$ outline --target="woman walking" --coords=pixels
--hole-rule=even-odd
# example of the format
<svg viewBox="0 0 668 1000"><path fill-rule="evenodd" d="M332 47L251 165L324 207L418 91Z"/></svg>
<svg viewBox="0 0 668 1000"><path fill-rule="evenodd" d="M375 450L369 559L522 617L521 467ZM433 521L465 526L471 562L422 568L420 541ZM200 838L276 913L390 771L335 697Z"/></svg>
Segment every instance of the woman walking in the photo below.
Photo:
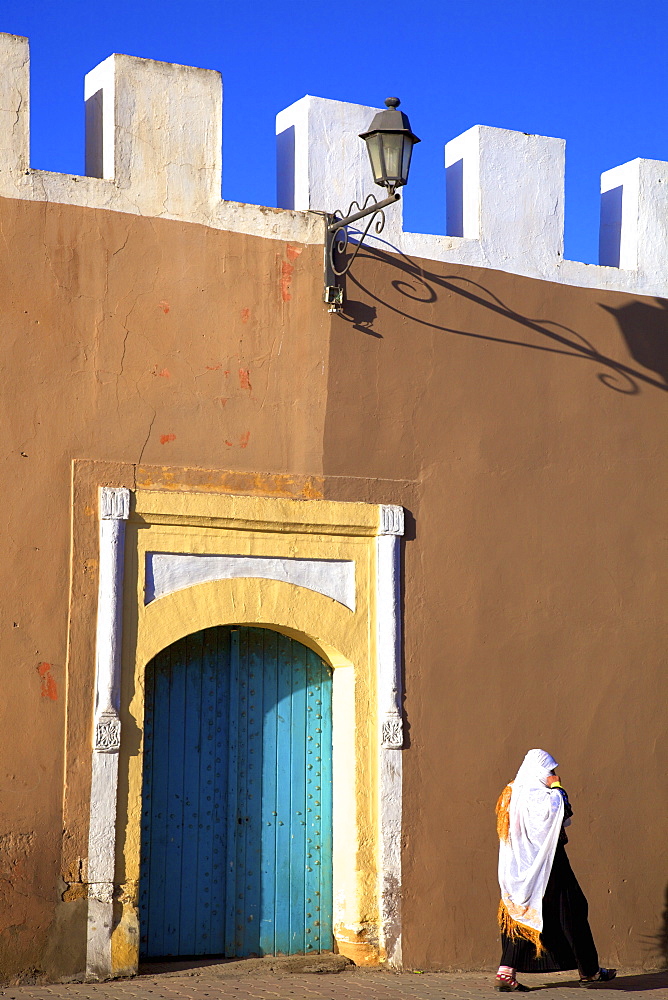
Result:
<svg viewBox="0 0 668 1000"><path fill-rule="evenodd" d="M547 752L534 748L527 753L514 781L503 790L496 807L500 846L498 871L501 894L499 920L502 936L502 958L495 982L500 992L528 991L516 978L516 971L527 973L579 969L581 987L613 979L617 970L601 968L588 921L587 901L571 868L564 846L567 841L564 827L569 825L572 812L567 796L556 773L557 763Z"/></svg>

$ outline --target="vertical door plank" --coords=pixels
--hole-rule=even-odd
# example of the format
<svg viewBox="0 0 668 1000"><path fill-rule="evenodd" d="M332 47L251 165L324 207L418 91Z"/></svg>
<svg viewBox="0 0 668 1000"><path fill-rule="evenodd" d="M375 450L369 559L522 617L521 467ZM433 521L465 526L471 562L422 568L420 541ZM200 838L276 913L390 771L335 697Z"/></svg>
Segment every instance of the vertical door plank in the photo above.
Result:
<svg viewBox="0 0 668 1000"><path fill-rule="evenodd" d="M227 829L226 806L228 781L230 670L230 629L220 627L207 630L207 640L205 644L205 661L206 671L210 671L215 689L214 742L215 755L214 820L213 854L211 884L211 915L210 920L212 949L211 954L222 954L225 950L225 912Z"/></svg>
<svg viewBox="0 0 668 1000"><path fill-rule="evenodd" d="M177 722L169 732L170 769L175 755L179 752L183 762L182 797L183 825L181 843L181 869L170 872L170 891L174 907L178 907L178 928L177 947L171 954L195 954L198 949L195 906L191 904L196 897L200 828L202 820L199 776L201 752L200 739L200 724L202 712L201 653L202 641L200 632L178 642L179 658L174 664L172 684L180 689L182 675L183 691L183 724L180 729ZM176 686L174 675L178 669L180 675Z"/></svg>
<svg viewBox="0 0 668 1000"><path fill-rule="evenodd" d="M183 838L183 803L184 767L182 735L185 723L185 650L182 641L170 646L171 662L171 678L169 694L169 738L167 744L168 777L167 802L166 870L166 883L164 899L164 955L179 955L179 933L181 904L180 891L182 872Z"/></svg>
<svg viewBox="0 0 668 1000"><path fill-rule="evenodd" d="M320 685L321 676L320 661L311 650L305 650L306 690L306 812L307 818L306 835L305 894L306 911L305 916L305 951L320 950L320 936L317 910L320 890L321 844L321 783L322 741Z"/></svg>
<svg viewBox="0 0 668 1000"><path fill-rule="evenodd" d="M246 794L248 775L248 727L249 705L248 652L249 628L239 628L239 690L238 739L237 754L238 760L237 783L237 815L235 899L235 955L243 955L244 933L246 917L245 908L246 897L245 892L247 802Z"/></svg>
<svg viewBox="0 0 668 1000"><path fill-rule="evenodd" d="M230 674L229 721L229 764L228 771L226 817L227 843L226 866L225 925L225 957L235 957L237 891L236 886L237 869L236 848L238 824L238 797L239 697L240 652L239 647L239 630L234 628L231 632L230 647Z"/></svg>
<svg viewBox="0 0 668 1000"><path fill-rule="evenodd" d="M150 930L149 925L149 880L152 839L153 785L153 733L155 697L154 691L156 663L155 659L147 668L145 678L144 727L143 742L143 779L141 833L139 902L140 914L140 958L147 956Z"/></svg>
<svg viewBox="0 0 668 1000"><path fill-rule="evenodd" d="M332 671L323 661L319 661L320 675L319 693L321 724L321 796L321 855L318 918L320 934L320 950L331 950L333 946L332 912L333 906L332 864L333 846L332 799Z"/></svg>
<svg viewBox="0 0 668 1000"><path fill-rule="evenodd" d="M168 762L166 754L155 751L156 747L164 746L164 733L169 731L169 702L171 671L171 658L169 650L164 650L154 661L154 673L155 707L153 724L152 795L152 817L149 854L150 879L149 914L148 923L150 935L147 944L147 955L165 955L165 927L164 914L167 883L167 840L169 827L168 778Z"/></svg>
<svg viewBox="0 0 668 1000"><path fill-rule="evenodd" d="M248 746L246 792L246 807L244 821L246 848L245 852L244 887L245 915L243 935L243 955L259 955L260 913L262 790L262 717L263 713L264 629L248 629L247 655L248 659Z"/></svg>
<svg viewBox="0 0 668 1000"><path fill-rule="evenodd" d="M214 768L213 729L214 725L213 708L216 664L211 659L210 643L205 632L198 632L187 637L186 690L188 698L192 695L193 704L188 703L186 738L191 745L186 745L186 782L196 800L196 810L188 824L188 831L192 866L183 872L184 882L182 897L182 921L190 930L188 937L184 937L182 955L210 955L211 867L213 844L213 792Z"/></svg>
<svg viewBox="0 0 668 1000"><path fill-rule="evenodd" d="M263 695L262 794L261 820L262 826L261 853L261 879L260 954L272 955L275 951L276 859L277 802L277 734L278 696L278 633L266 629L264 639L263 662Z"/></svg>
<svg viewBox="0 0 668 1000"><path fill-rule="evenodd" d="M292 667L291 640L280 633L277 640L278 663L277 692L276 760L276 841L275 906L275 944L276 954L290 954L290 892L291 858L290 854L291 840L291 743L292 717Z"/></svg>
<svg viewBox="0 0 668 1000"><path fill-rule="evenodd" d="M291 640L292 678L292 703L293 723L291 729L291 763L292 797L290 813L291 836L290 863L290 952L295 953L307 951L305 928L305 877L307 837L309 822L308 804L305 793L308 769L306 711L307 707L305 647Z"/></svg>

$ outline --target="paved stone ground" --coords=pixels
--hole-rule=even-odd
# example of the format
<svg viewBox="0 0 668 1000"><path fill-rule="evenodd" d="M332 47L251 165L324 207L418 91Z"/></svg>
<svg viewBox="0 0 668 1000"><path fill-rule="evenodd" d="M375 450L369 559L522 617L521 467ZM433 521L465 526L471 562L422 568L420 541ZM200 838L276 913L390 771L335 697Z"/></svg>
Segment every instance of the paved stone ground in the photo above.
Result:
<svg viewBox="0 0 668 1000"><path fill-rule="evenodd" d="M347 968L341 971L303 972L297 962L281 963L264 959L220 963L206 962L153 965L143 967L141 974L132 979L95 984L77 983L41 985L8 985L0 987L0 997L9 1000L320 1000L490 1000L498 995L494 989L493 976L488 973L447 973L393 972L385 970ZM606 989L614 994L631 992L637 999L658 1000L668 997L668 972L639 972L635 970L620 970L617 979L607 985L594 987L596 992ZM536 992L540 991L542 1000L575 1000L575 996L585 997L571 972L519 977Z"/></svg>

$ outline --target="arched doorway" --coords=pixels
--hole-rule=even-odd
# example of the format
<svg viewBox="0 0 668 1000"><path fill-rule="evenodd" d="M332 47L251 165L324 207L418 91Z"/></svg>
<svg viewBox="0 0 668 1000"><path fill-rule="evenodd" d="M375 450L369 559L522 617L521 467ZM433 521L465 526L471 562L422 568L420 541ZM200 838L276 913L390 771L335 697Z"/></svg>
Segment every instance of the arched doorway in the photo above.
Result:
<svg viewBox="0 0 668 1000"><path fill-rule="evenodd" d="M227 957L327 950L332 948L332 757L331 670L317 654L292 638L266 628L221 625L186 636L157 654L146 668L140 881L140 953L141 957L223 955Z"/></svg>

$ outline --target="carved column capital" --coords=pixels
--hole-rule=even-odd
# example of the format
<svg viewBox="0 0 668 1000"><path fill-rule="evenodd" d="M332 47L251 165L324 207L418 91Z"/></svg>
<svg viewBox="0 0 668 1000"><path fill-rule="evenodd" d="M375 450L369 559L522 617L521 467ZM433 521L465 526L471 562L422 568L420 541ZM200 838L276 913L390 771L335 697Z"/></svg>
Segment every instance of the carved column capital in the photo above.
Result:
<svg viewBox="0 0 668 1000"><path fill-rule="evenodd" d="M380 505L380 522L378 532L379 535L393 535L402 536L404 533L404 507L397 505Z"/></svg>
<svg viewBox="0 0 668 1000"><path fill-rule="evenodd" d="M128 520L130 509L130 490L126 488L101 487L99 492L100 504L100 518L103 520Z"/></svg>

